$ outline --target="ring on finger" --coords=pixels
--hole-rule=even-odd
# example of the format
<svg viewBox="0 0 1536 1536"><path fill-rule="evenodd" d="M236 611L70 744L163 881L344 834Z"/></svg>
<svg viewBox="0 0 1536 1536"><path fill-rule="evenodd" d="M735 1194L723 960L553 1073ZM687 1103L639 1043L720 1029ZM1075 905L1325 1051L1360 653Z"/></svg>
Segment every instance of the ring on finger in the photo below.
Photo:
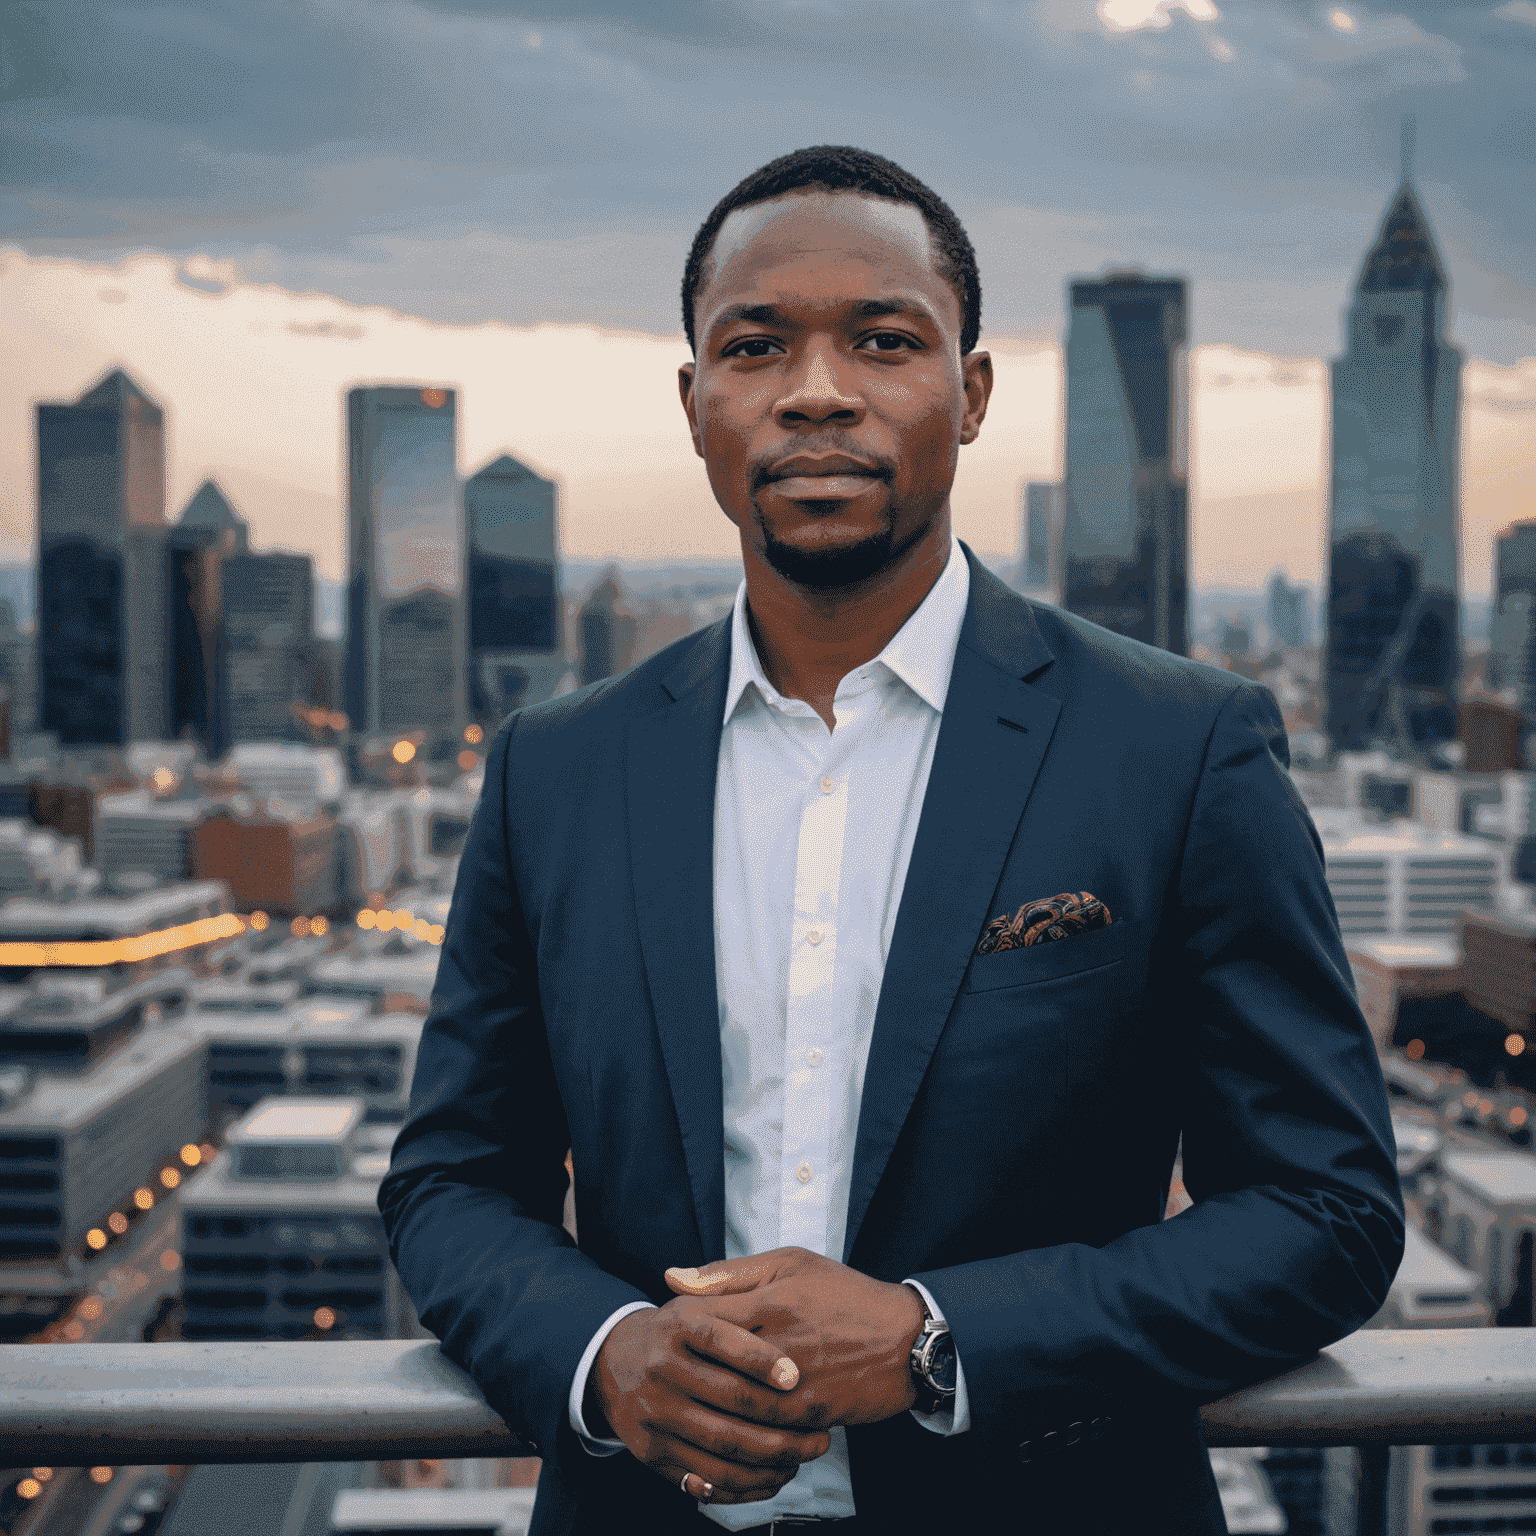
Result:
<svg viewBox="0 0 1536 1536"><path fill-rule="evenodd" d="M713 1494L713 1485L696 1474L689 1472L683 1474L680 1483L680 1487L684 1493L695 1498L700 1502L709 1502ZM703 1490L697 1494L690 1486L691 1479L697 1479L698 1486Z"/></svg>

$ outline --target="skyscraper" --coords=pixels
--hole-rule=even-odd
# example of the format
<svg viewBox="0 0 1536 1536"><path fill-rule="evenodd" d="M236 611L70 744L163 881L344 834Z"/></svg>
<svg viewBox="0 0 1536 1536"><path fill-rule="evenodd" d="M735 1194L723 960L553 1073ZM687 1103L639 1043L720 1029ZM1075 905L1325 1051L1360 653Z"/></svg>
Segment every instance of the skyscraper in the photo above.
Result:
<svg viewBox="0 0 1536 1536"><path fill-rule="evenodd" d="M1362 750L1379 743L1410 756L1455 737L1455 687L1460 659L1458 612L1459 520L1458 456L1460 353L1445 340L1448 281L1426 217L1414 193L1405 149L1403 176L1363 262L1347 314L1345 354L1332 364L1332 456L1329 589L1326 652L1327 733L1339 750Z"/></svg>
<svg viewBox="0 0 1536 1536"><path fill-rule="evenodd" d="M464 717L463 535L456 453L456 398L452 389L390 386L353 389L348 395L349 533L344 707L353 729L368 732L422 728L439 733L456 732Z"/></svg>
<svg viewBox="0 0 1536 1536"><path fill-rule="evenodd" d="M1274 646L1297 648L1311 644L1311 620L1308 588L1300 584L1290 585L1285 572L1277 570L1272 574L1267 591L1267 620L1270 642Z"/></svg>
<svg viewBox="0 0 1536 1536"><path fill-rule="evenodd" d="M233 743L294 740L300 733L292 705L310 703L313 689L314 609L313 561L308 555L244 550L223 561L223 604L229 651L228 684L229 741Z"/></svg>
<svg viewBox="0 0 1536 1536"><path fill-rule="evenodd" d="M1510 691L1529 720L1536 720L1536 520L1509 525L1495 540L1494 606L1490 627L1490 643L1485 680L1491 688Z"/></svg>
<svg viewBox="0 0 1536 1536"><path fill-rule="evenodd" d="M513 709L551 696L563 669L560 651L560 598L556 548L556 485L509 455L502 455L465 481L464 498L468 572L468 684L470 713L483 720L498 720Z"/></svg>
<svg viewBox="0 0 1536 1536"><path fill-rule="evenodd" d="M121 746L132 740L160 740L166 721L166 647L163 568L166 515L166 431L160 407L118 368L73 403L37 406L37 661L38 723L67 746Z"/></svg>
<svg viewBox="0 0 1536 1536"><path fill-rule="evenodd" d="M1117 272L1101 279L1072 280L1066 358L1066 454L1063 607L1111 630L1180 654L1188 649L1187 389L1182 349L1186 338L1187 285L1184 279Z"/></svg>
<svg viewBox="0 0 1536 1536"><path fill-rule="evenodd" d="M163 738L166 724L165 522L164 425L162 410L121 370L114 370L73 403L42 403L37 408L38 478L38 546L37 680L39 724L67 746L116 745Z"/></svg>
<svg viewBox="0 0 1536 1536"><path fill-rule="evenodd" d="M210 756L221 756L228 748L228 640L223 601L223 562L247 548L247 529L215 481L206 480L167 533L166 590L168 641L168 736L178 740L190 736L201 742Z"/></svg>
<svg viewBox="0 0 1536 1536"><path fill-rule="evenodd" d="M1021 588L1034 590L1058 587L1060 578L1061 531L1064 487L1058 482L1032 482L1025 485L1022 551L1019 584Z"/></svg>

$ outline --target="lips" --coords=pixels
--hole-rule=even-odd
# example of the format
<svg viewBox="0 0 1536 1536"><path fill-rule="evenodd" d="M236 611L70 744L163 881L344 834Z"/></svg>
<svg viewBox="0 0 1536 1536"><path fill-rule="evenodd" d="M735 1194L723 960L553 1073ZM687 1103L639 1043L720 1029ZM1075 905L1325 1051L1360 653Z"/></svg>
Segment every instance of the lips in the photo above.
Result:
<svg viewBox="0 0 1536 1536"><path fill-rule="evenodd" d="M885 481L888 475L879 466L845 455L821 456L800 455L780 462L767 472L766 482L781 495L793 500L845 500L862 494Z"/></svg>

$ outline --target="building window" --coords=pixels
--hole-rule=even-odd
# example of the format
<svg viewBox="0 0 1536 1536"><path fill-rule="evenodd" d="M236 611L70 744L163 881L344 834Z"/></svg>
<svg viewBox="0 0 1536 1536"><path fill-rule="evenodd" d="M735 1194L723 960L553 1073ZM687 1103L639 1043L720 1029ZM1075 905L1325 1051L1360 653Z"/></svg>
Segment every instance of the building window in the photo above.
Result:
<svg viewBox="0 0 1536 1536"><path fill-rule="evenodd" d="M1403 333L1405 322L1402 314L1376 314L1372 318L1373 336L1376 346L1384 349L1393 347L1398 343Z"/></svg>

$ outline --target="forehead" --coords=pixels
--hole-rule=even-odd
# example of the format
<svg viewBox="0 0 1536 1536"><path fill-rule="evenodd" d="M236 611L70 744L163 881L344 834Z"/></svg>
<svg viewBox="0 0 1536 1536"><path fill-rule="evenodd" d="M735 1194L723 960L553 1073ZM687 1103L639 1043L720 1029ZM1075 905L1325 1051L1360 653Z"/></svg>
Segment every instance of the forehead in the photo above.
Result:
<svg viewBox="0 0 1536 1536"><path fill-rule="evenodd" d="M710 312L728 303L803 293L808 297L854 301L900 290L926 295L946 318L958 318L958 300L948 282L937 272L931 236L921 211L914 206L851 192L796 192L731 212L718 232L698 295L698 322L706 327Z"/></svg>

